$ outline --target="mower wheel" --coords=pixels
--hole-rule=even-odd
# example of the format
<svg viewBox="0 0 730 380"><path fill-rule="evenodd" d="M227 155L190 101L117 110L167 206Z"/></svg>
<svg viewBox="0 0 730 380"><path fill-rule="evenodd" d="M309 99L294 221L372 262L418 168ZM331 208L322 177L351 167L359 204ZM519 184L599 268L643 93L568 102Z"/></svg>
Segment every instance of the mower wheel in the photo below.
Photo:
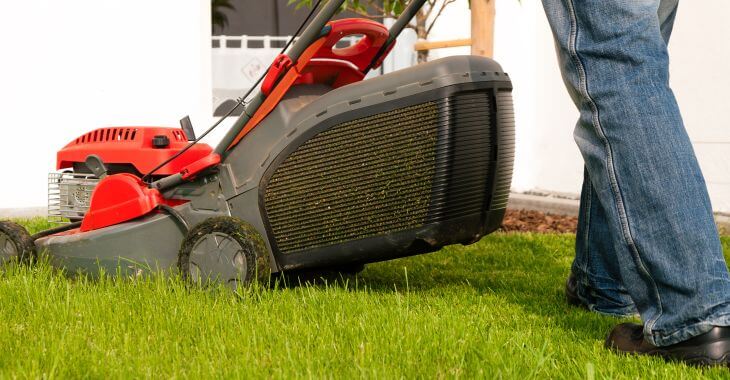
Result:
<svg viewBox="0 0 730 380"><path fill-rule="evenodd" d="M32 262L36 257L35 243L25 228L15 223L7 221L0 221L0 265L4 265L9 262L15 260L20 263L27 264Z"/></svg>
<svg viewBox="0 0 730 380"><path fill-rule="evenodd" d="M267 284L270 276L269 255L262 237L253 226L237 218L224 216L207 219L191 229L184 239L179 253L178 266L184 279L199 284L205 284L221 282L233 289L243 285L249 285L253 280Z"/></svg>

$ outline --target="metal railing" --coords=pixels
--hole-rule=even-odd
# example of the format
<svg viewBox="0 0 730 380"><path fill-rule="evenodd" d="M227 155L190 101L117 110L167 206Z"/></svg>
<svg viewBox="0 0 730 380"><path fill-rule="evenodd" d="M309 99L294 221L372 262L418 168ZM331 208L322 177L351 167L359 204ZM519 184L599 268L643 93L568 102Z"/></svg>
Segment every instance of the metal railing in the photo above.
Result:
<svg viewBox="0 0 730 380"><path fill-rule="evenodd" d="M213 87L212 102L215 115L222 115L231 107L223 103L231 103L251 86L262 72L267 69L273 60L291 36L256 36L246 35L234 36L221 35L212 37L212 83ZM412 46L415 40L415 33L412 39L404 38L405 42L397 44L381 69L376 72L370 72L370 76L388 72L413 65L417 59ZM336 45L337 49L350 46L358 41L362 36L357 35L351 35L343 38Z"/></svg>
<svg viewBox="0 0 730 380"><path fill-rule="evenodd" d="M232 36L220 35L212 37L212 47L215 49L281 49L292 36L252 36L248 35ZM362 37L358 35L353 35L345 37L338 42L336 47L340 48L349 46L358 41Z"/></svg>

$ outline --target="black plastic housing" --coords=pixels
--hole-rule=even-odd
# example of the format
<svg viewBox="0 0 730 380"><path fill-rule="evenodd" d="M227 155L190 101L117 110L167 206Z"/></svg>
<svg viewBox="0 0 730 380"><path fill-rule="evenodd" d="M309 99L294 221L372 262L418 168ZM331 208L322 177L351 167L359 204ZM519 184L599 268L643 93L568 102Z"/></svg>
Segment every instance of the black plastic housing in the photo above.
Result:
<svg viewBox="0 0 730 380"><path fill-rule="evenodd" d="M277 156L262 178L259 197L262 215L273 252L280 267L285 270L366 263L435 251L446 245L459 243L468 244L499 228L506 208L511 180L514 151L514 120L510 81L497 82L469 82L449 86L343 113L324 121L300 136ZM356 164L341 165L335 160L311 163L313 155L308 156L306 164L298 168L295 153L313 143L332 154L324 133L361 120L389 120L384 116L379 119L373 115L384 115L424 104L434 104L437 110L435 128L434 155L422 153L427 164L414 165L409 159L410 168L430 171L429 200L424 210L414 212L421 218L413 223L395 223L406 228L385 229L374 234L334 242L321 237L322 245L310 246L317 241L317 234L331 234L334 227L328 225L328 215L339 211L337 222L350 230L354 227L342 221L342 215L349 215L366 231L378 230L367 224L369 210L358 209L358 204L349 204L346 196L338 198L326 197L330 208L314 212L306 207L324 207L311 202L317 194L297 192L296 186L307 186L309 176L319 175L312 168L337 171L343 180L348 179L347 168L362 170L379 146L390 144L387 136L353 137L350 144L341 138L330 143L340 143L343 154ZM377 195L379 177L351 179L345 186L336 183L337 175L323 181L320 193L335 194L343 192L370 191ZM292 190L286 193L286 183L278 187L275 196L267 193L280 168L285 168ZM288 215L271 218L268 211L279 207L276 201L287 198L286 208ZM383 197L387 204L378 204L376 199L366 206L374 209L404 206L394 203L394 197ZM382 217L396 214L374 211L370 221L388 224ZM403 186L403 201L420 198L409 193L414 185ZM309 245L302 249L292 249L291 239L303 239ZM398 170L398 164L384 164L384 172ZM302 222L299 231L296 226L280 227L292 220ZM403 178L421 178L406 169L401 174ZM359 159L351 150L366 152ZM412 142L403 149L419 148ZM315 216L297 220L299 214ZM413 139L431 136L422 132ZM428 116L423 116L425 123L433 119ZM406 127L414 128L414 124L404 122ZM401 134L398 139L405 140Z"/></svg>

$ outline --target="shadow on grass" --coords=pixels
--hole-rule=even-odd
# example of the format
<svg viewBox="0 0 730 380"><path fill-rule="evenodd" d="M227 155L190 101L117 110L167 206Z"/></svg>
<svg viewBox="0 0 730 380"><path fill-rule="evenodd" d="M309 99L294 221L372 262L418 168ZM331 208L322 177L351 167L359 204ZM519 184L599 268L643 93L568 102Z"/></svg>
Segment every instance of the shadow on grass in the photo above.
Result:
<svg viewBox="0 0 730 380"><path fill-rule="evenodd" d="M493 234L470 246L456 246L448 247L439 252L368 265L366 269L356 277L331 275L323 280L308 283L309 286L338 286L353 290L385 293L408 292L427 297L449 297L453 289L461 288L470 290L482 296L491 295L542 319L549 320L558 327L569 332L579 339L602 340L613 325L617 324L620 319L600 315L567 305L563 292L573 255L574 235L536 234L511 234ZM352 286L356 281L359 286Z"/></svg>

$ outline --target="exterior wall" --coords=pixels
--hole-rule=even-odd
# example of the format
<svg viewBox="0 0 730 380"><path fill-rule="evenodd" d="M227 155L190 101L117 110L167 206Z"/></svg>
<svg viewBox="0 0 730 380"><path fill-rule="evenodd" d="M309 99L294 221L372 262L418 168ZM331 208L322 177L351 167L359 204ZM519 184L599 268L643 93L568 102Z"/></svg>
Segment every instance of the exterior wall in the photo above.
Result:
<svg viewBox="0 0 730 380"><path fill-rule="evenodd" d="M578 115L563 85L555 55L551 32L539 1L497 0L495 57L513 79L517 127L517 150L513 191L538 190L578 194L582 180L582 160L573 140L572 132ZM671 63L671 82L707 182L714 209L721 212L730 212L730 120L722 114L730 105L730 100L725 94L730 86L730 72L727 67L730 57L726 36L730 34L730 26L725 19L730 10L730 3L722 0L706 0L701 5L688 2L681 3L670 47ZM469 11L465 0L457 0L444 15L432 32L431 40L466 38L469 34ZM434 51L432 57L454 54L468 54L469 48L454 48Z"/></svg>
<svg viewBox="0 0 730 380"><path fill-rule="evenodd" d="M730 2L723 0L706 0L701 3L685 2L680 5L676 24L670 45L672 85L683 113L684 120L693 143L707 182L714 209L723 212L730 212L730 119L725 115L730 106L730 97L726 96L730 85L730 71L727 66L730 61L730 45L727 41L727 37L730 33L730 25L727 21L727 15L730 11Z"/></svg>
<svg viewBox="0 0 730 380"><path fill-rule="evenodd" d="M539 79L537 69L538 51L536 47L537 26L536 24L537 14L541 9L538 1L498 0L495 30L495 58L510 75L514 88L513 93L516 123L516 146L515 169L513 180L513 189L519 191L529 190L535 187L535 178L537 159L534 142L537 129L537 88L536 83ZM466 38L470 36L470 15L467 0L458 0L449 6L438 20L429 37L433 41ZM429 55L430 59L456 54L470 54L470 47L459 47L431 51ZM562 83L558 90L563 92ZM566 110L573 110L569 104Z"/></svg>
<svg viewBox="0 0 730 380"><path fill-rule="evenodd" d="M14 208L46 205L47 173L55 169L55 152L75 137L89 130L104 126L121 125L177 125L180 118L189 113L195 125L209 121L211 112L210 89L210 6L208 1L147 0L103 1L73 0L33 0L0 2L0 172L3 176L0 188L0 208Z"/></svg>
<svg viewBox="0 0 730 380"><path fill-rule="evenodd" d="M730 73L727 68L730 57L726 36L730 33L730 25L725 20L725 16L730 10L730 3L722 0L706 0L701 5L685 1L680 5L670 47L671 72L671 83L684 117L685 124L695 149L707 182L714 209L721 212L730 212L730 122L722 113L730 104L729 98L723 95L730 86ZM535 69L538 73L536 83L536 129L532 143L535 157L531 183L533 188L575 193L579 192L582 173L580 156L572 141L572 129L577 119L577 113L562 86L548 25L542 9L536 12L537 26L536 41L537 57ZM499 0L503 5L507 0Z"/></svg>

